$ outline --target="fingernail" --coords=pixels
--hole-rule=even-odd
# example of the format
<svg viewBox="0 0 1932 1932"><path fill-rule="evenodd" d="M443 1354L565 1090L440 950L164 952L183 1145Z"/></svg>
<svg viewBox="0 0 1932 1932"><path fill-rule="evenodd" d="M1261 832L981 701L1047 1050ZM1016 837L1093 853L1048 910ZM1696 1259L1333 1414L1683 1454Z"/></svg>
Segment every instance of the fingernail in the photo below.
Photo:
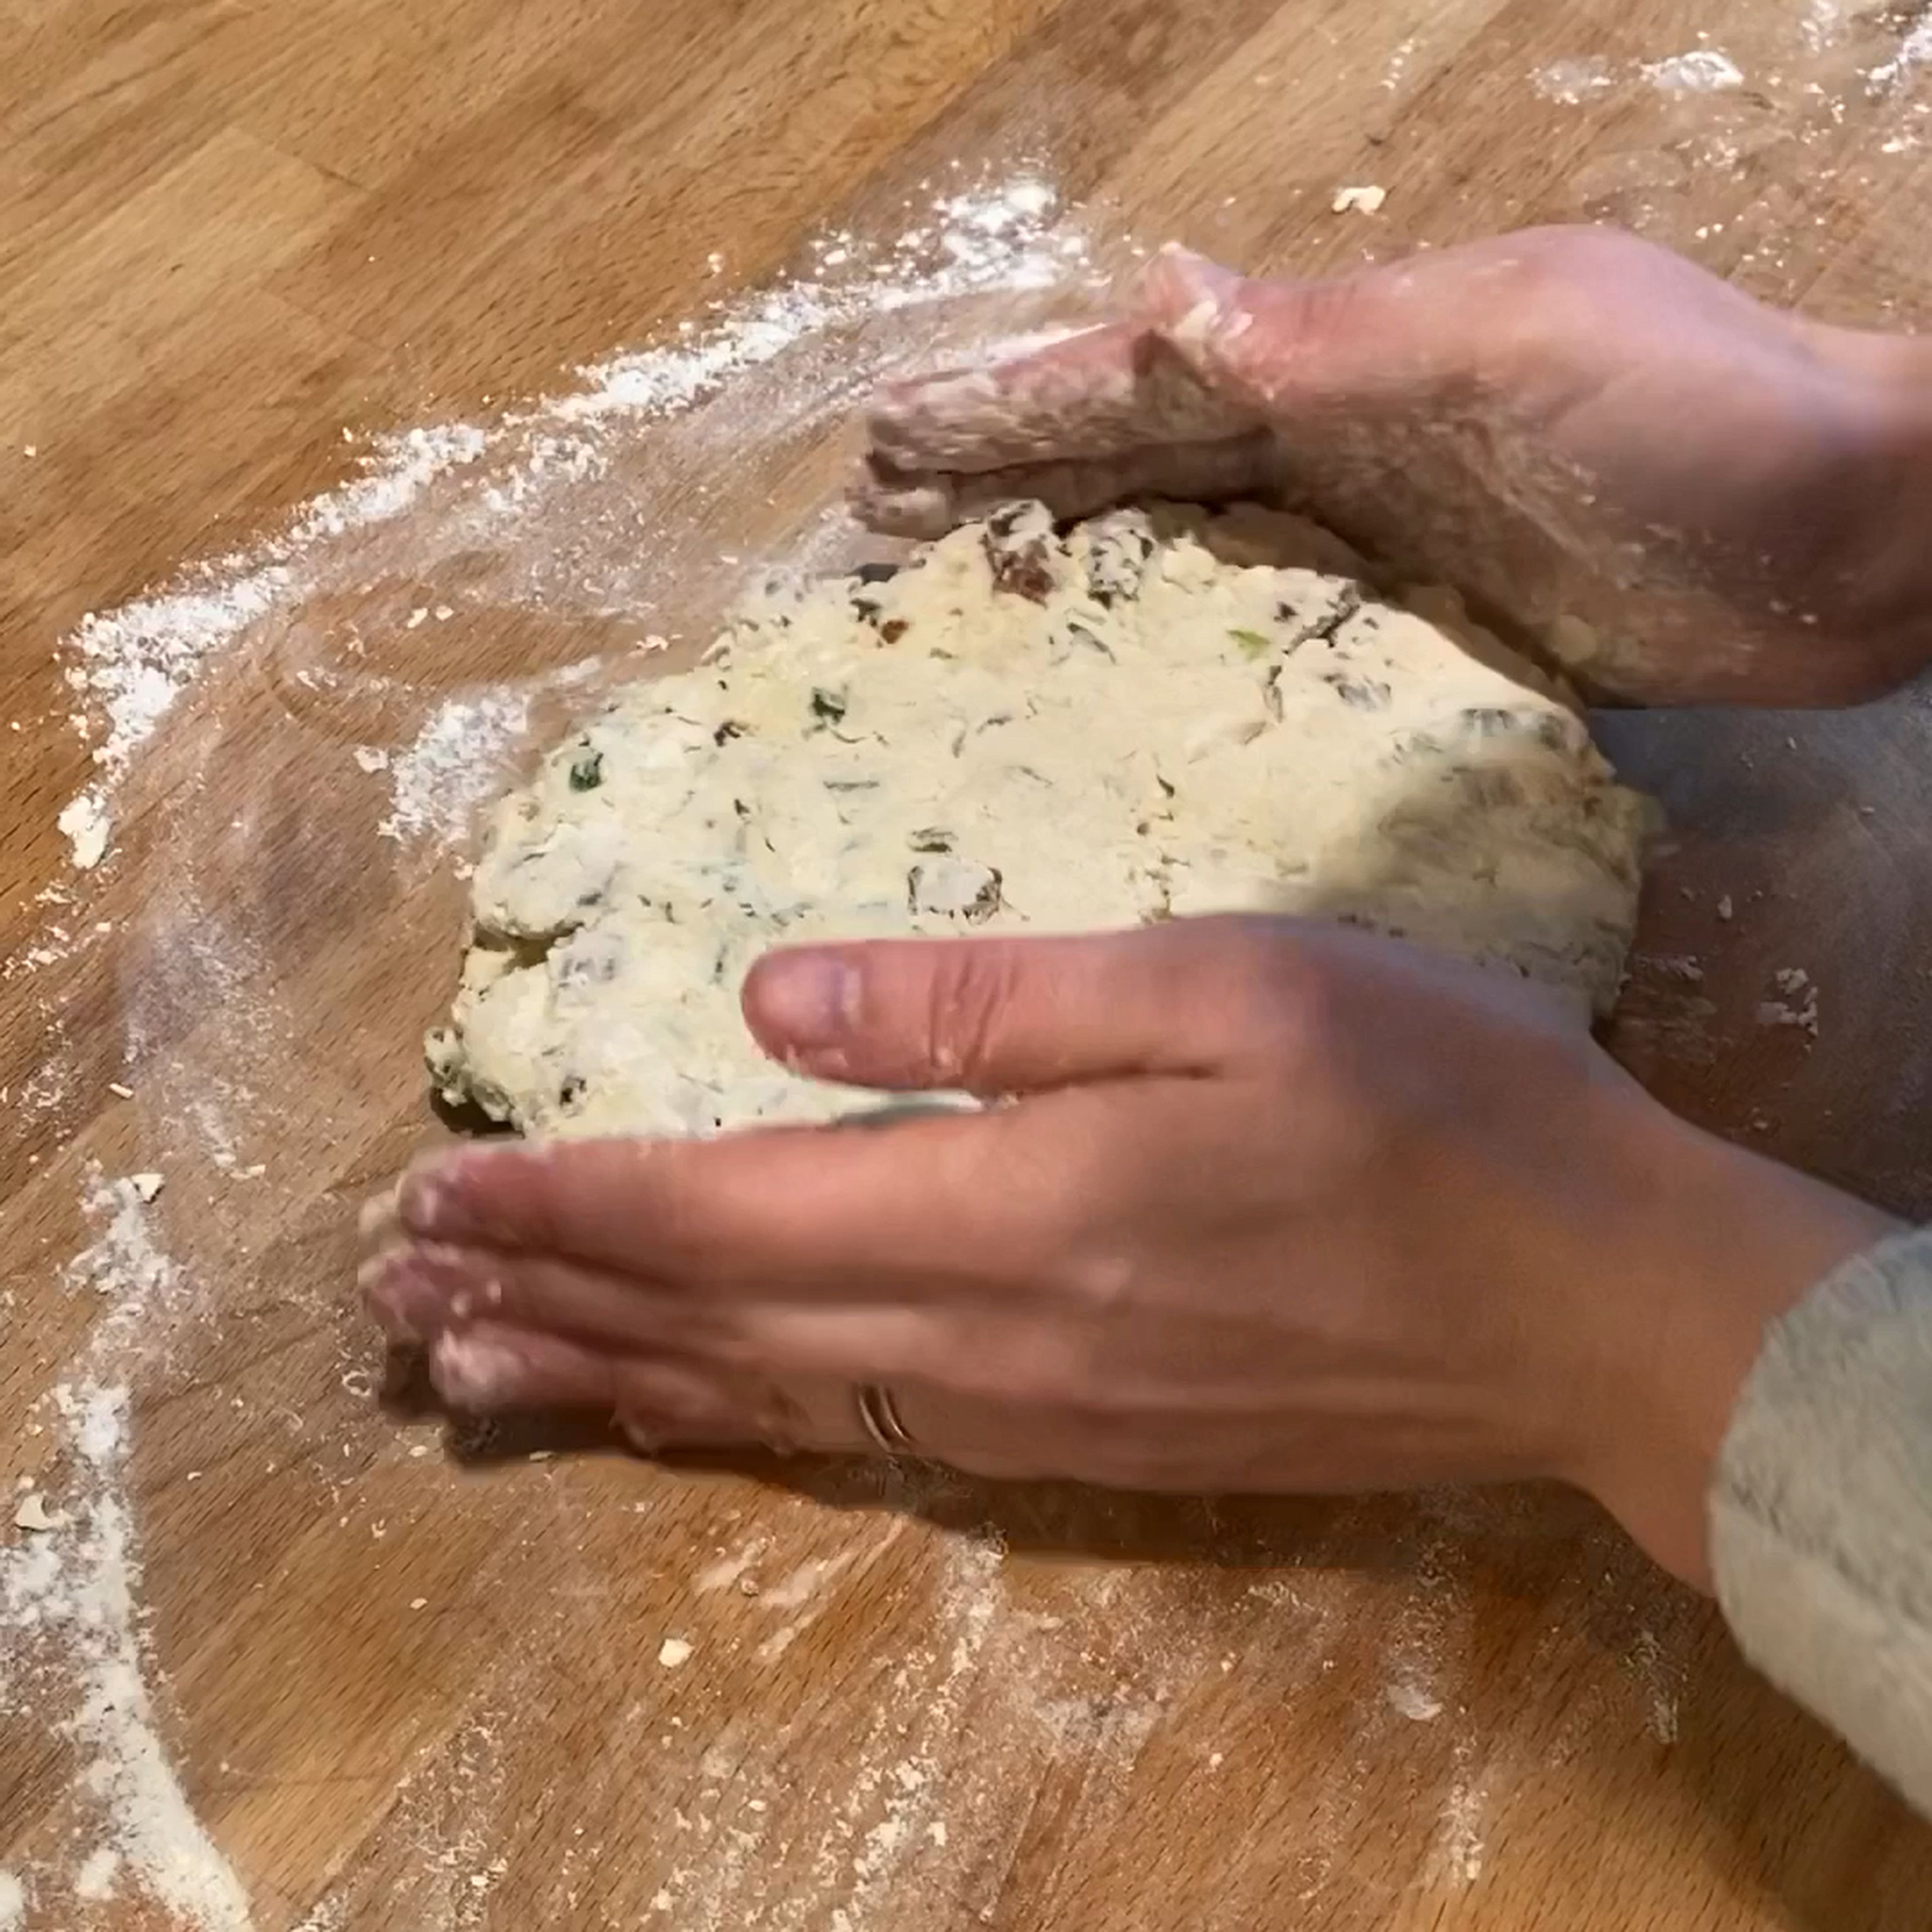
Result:
<svg viewBox="0 0 1932 1932"><path fill-rule="evenodd" d="M364 1262L358 1270L358 1286L372 1315L394 1339L417 1342L500 1307L506 1294L502 1280L482 1257L464 1250L432 1244L392 1246Z"/></svg>
<svg viewBox="0 0 1932 1932"><path fill-rule="evenodd" d="M487 1164L502 1158L506 1149L471 1148L424 1157L406 1172L396 1191L395 1215L404 1228L418 1236L446 1236L461 1232L474 1222L465 1202L465 1192L484 1182Z"/></svg>
<svg viewBox="0 0 1932 1932"><path fill-rule="evenodd" d="M747 986L747 999L754 1010L763 1032L778 1044L807 1052L831 1046L848 1037L857 1022L862 978L857 968L836 952L801 951L769 956L758 964Z"/></svg>
<svg viewBox="0 0 1932 1932"><path fill-rule="evenodd" d="M398 1222L409 1232L419 1235L431 1235L441 1232L449 1218L446 1212L447 1191L439 1172L425 1169L412 1171L398 1186L395 1212Z"/></svg>
<svg viewBox="0 0 1932 1932"><path fill-rule="evenodd" d="M432 1382L442 1399L458 1407L480 1408L500 1407L512 1401L524 1381L525 1366L522 1356L514 1348L494 1340L461 1332L449 1332L438 1337L430 1351L430 1371Z"/></svg>
<svg viewBox="0 0 1932 1932"><path fill-rule="evenodd" d="M365 1306L384 1332L399 1342L421 1342L440 1324L440 1297L412 1270L406 1252L392 1251L364 1262L358 1270L358 1286Z"/></svg>

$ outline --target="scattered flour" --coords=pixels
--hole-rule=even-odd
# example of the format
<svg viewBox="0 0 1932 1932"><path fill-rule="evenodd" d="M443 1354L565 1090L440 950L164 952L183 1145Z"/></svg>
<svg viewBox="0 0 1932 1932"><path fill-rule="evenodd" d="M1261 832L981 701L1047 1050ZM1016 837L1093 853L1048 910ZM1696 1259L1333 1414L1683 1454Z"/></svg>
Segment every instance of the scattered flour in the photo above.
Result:
<svg viewBox="0 0 1932 1932"><path fill-rule="evenodd" d="M379 583L423 581L453 559L496 560L478 598L633 621L678 568L702 516L656 494L648 426L691 416L688 442L715 437L722 460L835 419L894 361L960 341L982 298L1058 290L1088 274L1087 247L1046 182L1028 172L926 198L893 238L821 238L806 276L718 306L656 347L583 369L576 392L476 424L428 426L374 444L357 479L296 513L278 535L203 564L119 612L88 616L58 648L93 773L57 814L76 872L89 872L112 855L116 820L181 772L167 865L145 883L131 931L124 1061L154 1121L178 1127L224 1181L263 1171L241 1166L230 1118L250 1094L243 1084L295 1025L279 962L232 868L260 799L198 806L199 728L224 725L226 692L270 683L288 698L255 750L269 796L279 752L314 734L322 700L418 705L413 732L386 709L358 722L359 767L386 774L392 794L382 835L400 844L449 840L502 775L489 767L530 730L532 694L572 682L574 670L505 688L420 695L406 676L361 675L362 601ZM248 1932L250 1910L239 1882L188 1804L161 1738L164 1698L145 1638L140 1539L130 1504L128 1432L135 1395L222 1279L219 1250L178 1263L154 1238L152 1174L111 1179L92 1169L85 1186L92 1239L64 1272L69 1292L97 1300L91 1335L46 1400L59 1461L35 1478L46 1525L0 1542L0 1666L10 1708L79 1750L74 1784L48 1798L62 1827L59 1862L0 1878L0 1932L33 1904L61 1914L90 1893L120 1912L154 1907L187 1932ZM502 1772L494 1733L477 1724L402 1782L394 1817L425 1858L408 1883L416 1922L454 1929L482 1923L505 1862L492 1854ZM850 1861L854 1885L882 1885L924 1825L916 1767L896 1781ZM68 912L75 892L53 892L62 922L16 956L30 973L105 935ZM79 1064L65 1052L11 1096L16 1119L58 1101ZM191 1052L172 1036L170 1014L181 1009L214 1016ZM345 1925L349 1907L335 1896L310 1912L307 1932ZM355 614L335 631L307 622L320 599ZM970 1642L943 1678L956 1687L976 1653ZM1038 303L999 312L1006 328L1040 312ZM664 1642L667 1666L686 1660L690 1639ZM440 622L458 609L434 601L418 607ZM48 1005L50 1035L62 1042L58 1006Z"/></svg>
<svg viewBox="0 0 1932 1932"><path fill-rule="evenodd" d="M1615 76L1607 60L1594 56L1586 58L1562 59L1550 62L1532 74L1532 85L1543 98L1568 105L1575 105L1608 92L1615 85Z"/></svg>
<svg viewBox="0 0 1932 1932"><path fill-rule="evenodd" d="M70 1882L77 1897L106 1896L124 1884L164 1906L194 1932L249 1932L249 1910L238 1883L188 1805L162 1744L148 1680L138 1598L141 1568L127 1492L131 1363L161 1345L192 1298L184 1274L156 1244L147 1222L154 1176L109 1179L91 1168L82 1204L98 1235L66 1270L69 1287L100 1295L106 1306L70 1376L48 1394L65 1458L65 1495L44 1532L0 1552L0 1654L23 1674L32 1704L83 1756L70 1798L75 1844L88 1846ZM43 1874L37 1892L57 1882L58 1874Z"/></svg>
<svg viewBox="0 0 1932 1932"><path fill-rule="evenodd" d="M529 701L520 692L492 692L448 700L427 722L412 746L391 760L393 808L377 827L381 836L398 842L432 836L445 842L460 834L472 812L502 787L503 759L523 739L529 730Z"/></svg>
<svg viewBox="0 0 1932 1932"><path fill-rule="evenodd" d="M57 827L70 841L73 864L77 870L90 870L98 864L106 851L110 826L106 808L99 794L87 791L68 801L57 815Z"/></svg>
<svg viewBox="0 0 1932 1932"><path fill-rule="evenodd" d="M1845 16L1844 0L1806 0L1805 11L1799 28L1806 50L1816 55L1834 44L1844 28Z"/></svg>
<svg viewBox="0 0 1932 1932"><path fill-rule="evenodd" d="M1482 1833L1484 1795L1480 1788L1458 1778L1440 1812L1437 1856L1451 1883L1466 1887L1475 1882L1482 1874L1486 1848Z"/></svg>
<svg viewBox="0 0 1932 1932"><path fill-rule="evenodd" d="M76 1898L88 1903L104 1902L113 1898L122 1862L118 1853L107 1846L96 1846L82 1862L74 1879L74 1889Z"/></svg>
<svg viewBox="0 0 1932 1932"><path fill-rule="evenodd" d="M1386 91L1394 92L1400 87L1408 64L1415 50L1418 37L1410 35L1398 44L1393 50L1381 81L1381 86Z"/></svg>
<svg viewBox="0 0 1932 1932"><path fill-rule="evenodd" d="M1669 92L1704 93L1727 90L1742 86L1744 76L1729 56L1716 49L1700 48L1646 64L1642 70L1646 79L1658 89Z"/></svg>
<svg viewBox="0 0 1932 1932"><path fill-rule="evenodd" d="M58 823L73 844L75 865L84 869L98 862L106 850L110 796L136 752L149 737L208 655L268 612L289 583L289 573L264 556L259 561L236 556L205 565L173 592L136 602L110 616L88 615L65 645L67 683L91 708L76 716L82 734L93 741L92 758L100 772L94 784L62 808Z"/></svg>
<svg viewBox="0 0 1932 1932"><path fill-rule="evenodd" d="M934 199L925 218L882 245L844 236L814 245L818 272L748 296L705 325L686 322L669 344L585 368L580 392L504 415L487 428L464 422L422 427L376 442L357 480L309 504L280 534L188 571L174 586L110 614L90 614L62 645L67 682L82 705L74 719L98 768L93 783L62 809L77 868L97 865L110 849L112 800L137 755L200 674L274 611L292 606L314 588L319 558L398 520L453 472L474 467L493 474L474 489L472 512L513 518L537 490L597 474L604 453L584 431L664 416L689 407L732 377L764 364L810 338L902 310L994 292L1045 290L1080 272L1088 257L1080 233L1052 226L1059 196L1043 178L1025 171L1008 180Z"/></svg>
<svg viewBox="0 0 1932 1932"><path fill-rule="evenodd" d="M250 1932L250 1911L238 1882L188 1805L162 1744L147 1676L137 1600L141 1570L125 1494L130 1392L124 1384L86 1380L56 1386L51 1396L68 1456L72 1492L59 1525L25 1546L0 1551L0 1628L10 1658L32 1672L32 1687L50 1702L58 1694L70 1708L53 1727L79 1748L83 1760L71 1796L77 1842L89 1844L69 1882L80 1900L107 1898L125 1886L160 1904L196 1932ZM46 1874L35 1886L40 1892L58 1878Z"/></svg>
<svg viewBox="0 0 1932 1932"><path fill-rule="evenodd" d="M70 1288L88 1288L110 1301L107 1323L97 1336L120 1340L152 1314L176 1312L186 1294L186 1284L179 1268L154 1242L144 1210L154 1197L145 1185L153 1178L145 1174L107 1180L97 1166L90 1168L84 1201L86 1212L100 1232L95 1240L69 1262L64 1275Z"/></svg>
<svg viewBox="0 0 1932 1932"><path fill-rule="evenodd" d="M1868 69L1864 75L1870 90L1874 93L1895 92L1906 85L1921 68L1932 64L1932 15L1919 18L1900 42L1893 57Z"/></svg>
<svg viewBox="0 0 1932 1932"><path fill-rule="evenodd" d="M1412 1722L1422 1723L1432 1721L1441 1715L1444 1707L1441 1700L1412 1679L1401 1679L1389 1685L1385 1693L1389 1706L1400 1715Z"/></svg>
<svg viewBox="0 0 1932 1932"><path fill-rule="evenodd" d="M325 1899L296 1926L292 1928L292 1932L346 1932L346 1904L342 1900L334 1898Z"/></svg>

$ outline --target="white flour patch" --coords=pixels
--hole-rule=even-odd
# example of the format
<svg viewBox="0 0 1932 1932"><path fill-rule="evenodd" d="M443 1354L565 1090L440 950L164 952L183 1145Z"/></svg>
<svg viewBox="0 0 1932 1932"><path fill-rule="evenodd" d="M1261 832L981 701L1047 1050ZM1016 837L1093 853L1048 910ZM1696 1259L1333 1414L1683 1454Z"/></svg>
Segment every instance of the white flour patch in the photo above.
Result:
<svg viewBox="0 0 1932 1932"><path fill-rule="evenodd" d="M182 1272L153 1240L146 1210L149 1200L139 1176L107 1180L97 1166L91 1168L83 1204L91 1220L103 1232L68 1264L64 1276L70 1288L88 1288L111 1300L106 1324L99 1334L118 1340L150 1315L177 1312L184 1289Z"/></svg>
<svg viewBox="0 0 1932 1932"><path fill-rule="evenodd" d="M1664 92L1683 93L1707 93L1737 88L1744 84L1744 74L1727 54L1715 49L1699 48L1645 65L1642 72L1652 85Z"/></svg>
<svg viewBox="0 0 1932 1932"><path fill-rule="evenodd" d="M1531 81L1536 92L1545 98L1566 105L1576 105L1610 92L1616 79L1610 62L1600 56L1560 60L1549 63L1534 73Z"/></svg>
<svg viewBox="0 0 1932 1932"><path fill-rule="evenodd" d="M1484 1870L1486 1848L1483 1835L1484 1795L1480 1788L1458 1778L1440 1812L1436 1857L1450 1884L1464 1888L1477 1882Z"/></svg>
<svg viewBox="0 0 1932 1932"><path fill-rule="evenodd" d="M121 1870L122 1861L118 1853L107 1846L96 1846L82 1861L76 1875L73 1888L75 1898L88 1903L104 1902L113 1898Z"/></svg>
<svg viewBox="0 0 1932 1932"><path fill-rule="evenodd" d="M0 968L0 979L9 980L66 959L94 938L102 936L98 929L80 934L56 920L44 927L38 939L18 952L9 956Z"/></svg>
<svg viewBox="0 0 1932 1932"><path fill-rule="evenodd" d="M1077 235L1050 235L1041 226L1058 198L1042 182L1024 178L996 190L963 194L933 203L938 220L910 226L883 250L870 272L844 280L807 279L784 284L748 298L708 329L694 329L676 344L620 356L580 370L587 388L550 406L560 424L596 424L616 417L652 417L691 406L734 376L764 366L809 338L907 308L997 291L1016 292L1047 289L1085 262L1086 248ZM853 262L858 244L820 252L820 266ZM920 267L936 250L938 267Z"/></svg>
<svg viewBox="0 0 1932 1932"><path fill-rule="evenodd" d="M10 1870L0 1870L0 1932L14 1932L23 1925L28 1898L26 1888L18 1877Z"/></svg>
<svg viewBox="0 0 1932 1932"><path fill-rule="evenodd" d="M83 869L98 862L106 847L110 800L136 752L147 741L208 655L271 610L290 578L265 555L256 561L237 555L204 566L172 592L136 602L110 616L88 615L64 646L66 682L88 707L76 715L77 728L93 743L92 758L100 772L94 785L68 802L59 815L60 828L72 842L75 864Z"/></svg>
<svg viewBox="0 0 1932 1932"><path fill-rule="evenodd" d="M1800 26L1801 36L1807 51L1814 54L1824 51L1838 40L1844 28L1845 19L1844 0L1805 0L1805 9Z"/></svg>
<svg viewBox="0 0 1932 1932"><path fill-rule="evenodd" d="M105 846L110 799L134 758L210 657L276 608L300 582L294 564L320 539L366 530L402 515L431 482L453 467L476 460L488 445L484 432L470 424L424 427L376 440L359 479L310 502L284 532L254 548L196 566L170 590L106 615L88 614L63 646L68 684L86 705L76 721L99 771L95 783L66 807L86 829L88 844L67 825L78 866L92 862L81 856L97 836Z"/></svg>
<svg viewBox="0 0 1932 1932"><path fill-rule="evenodd" d="M451 699L432 716L412 746L391 759L393 808L377 828L382 836L400 842L432 836L446 841L459 836L476 808L500 788L504 776L502 762L529 730L529 705L520 692L487 692L476 696Z"/></svg>
<svg viewBox="0 0 1932 1932"><path fill-rule="evenodd" d="M343 1900L326 1898L292 1929L292 1932L344 1932L346 1926L346 1905Z"/></svg>
<svg viewBox="0 0 1932 1932"><path fill-rule="evenodd" d="M1444 1707L1441 1700L1414 1679L1400 1679L1388 1686L1385 1694L1388 1705L1399 1714L1414 1723L1431 1722L1441 1715Z"/></svg>
<svg viewBox="0 0 1932 1932"><path fill-rule="evenodd" d="M196 1092L184 1103L182 1120L170 1124L187 1126L196 1136L210 1163L224 1173L247 1173L250 1178L261 1172L259 1165L244 1168L236 1138L236 1129L230 1116L224 1112L220 1102L225 1097L232 1106L247 1099L224 1084L217 1083L212 1090Z"/></svg>
<svg viewBox="0 0 1932 1932"><path fill-rule="evenodd" d="M1865 76L1870 91L1874 93L1895 92L1910 82L1920 69L1932 63L1932 16L1919 19L1903 39L1893 57L1868 69Z"/></svg>
<svg viewBox="0 0 1932 1932"><path fill-rule="evenodd" d="M140 1330L165 1330L184 1298L182 1273L155 1245L146 1223L143 1187L132 1179L107 1182L94 1172L86 1204L101 1233L68 1271L70 1284L108 1300L75 1378L56 1384L49 1396L65 1462L64 1494L46 1532L0 1551L0 1628L8 1658L28 1676L9 1694L34 1708L79 1754L78 1772L62 1808L70 1850L80 1860L66 1888L82 1900L132 1892L159 1904L195 1932L248 1932L250 1913L238 1881L188 1805L161 1740L139 1610L140 1565L126 1484L130 1402L124 1359ZM62 1885L60 1874L36 1874L37 1897Z"/></svg>
<svg viewBox="0 0 1932 1932"><path fill-rule="evenodd" d="M89 870L98 864L106 850L110 826L104 804L98 794L87 791L68 801L57 815L57 828L69 839L74 866L78 870Z"/></svg>
<svg viewBox="0 0 1932 1932"><path fill-rule="evenodd" d="M736 1586L742 1590L748 1582L752 1587L743 1593L762 1595L762 1589L749 1575L769 1546L766 1538L754 1538L736 1552L719 1552L717 1560L698 1573L690 1586L695 1594L706 1594Z"/></svg>

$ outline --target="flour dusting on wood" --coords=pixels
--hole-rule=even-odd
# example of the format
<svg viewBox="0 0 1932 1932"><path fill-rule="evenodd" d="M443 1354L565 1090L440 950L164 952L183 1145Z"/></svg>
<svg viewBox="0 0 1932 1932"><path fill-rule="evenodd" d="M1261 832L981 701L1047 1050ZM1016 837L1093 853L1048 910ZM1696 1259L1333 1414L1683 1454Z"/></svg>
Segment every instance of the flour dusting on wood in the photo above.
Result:
<svg viewBox="0 0 1932 1932"><path fill-rule="evenodd" d="M132 1396L130 1378L176 1325L188 1291L182 1273L158 1245L148 1220L152 1193L144 1176L109 1180L94 1171L86 1205L98 1236L67 1270L72 1291L101 1297L106 1307L69 1379L56 1382L40 1406L56 1457L46 1478L58 1503L26 1540L0 1550L0 1632L4 1632L9 1702L33 1709L66 1748L73 1768L68 1792L58 1806L74 1870L35 1873L33 1895L46 1899L66 1888L84 1900L152 1899L198 1932L249 1932L249 1905L237 1879L190 1806L165 1742L140 1601L142 1568L128 1478Z"/></svg>
<svg viewBox="0 0 1932 1932"><path fill-rule="evenodd" d="M146 1156L118 1179L92 1168L80 1186L88 1239L62 1272L88 1336L49 1382L37 1414L40 1466L15 1502L0 1569L5 1697L58 1746L70 1787L41 1806L52 1831L0 1879L0 1929L39 1913L135 1912L145 1900L194 1932L247 1932L254 1922L242 1882L190 1804L167 1738L180 1725L142 1605L143 1562L129 1471L141 1394L172 1387L196 1346L238 1317L232 1298L256 1269L236 1187L298 1188L329 1142L331 1114L364 1100L316 1065L300 1118L272 1103L268 1070L304 1037L301 990L259 896L270 873L262 844L304 759L328 744L389 794L352 853L338 842L301 869L327 890L315 863L380 876L402 845L444 865L551 704L666 641L646 626L666 590L700 578L728 590L784 544L801 568L850 541L832 518L780 504L753 530L666 493L659 474L732 470L823 435L886 372L1030 327L1090 278L1087 242L1044 179L1030 172L914 196L897 228L820 236L802 272L676 326L662 344L585 368L575 391L482 422L431 424L376 441L356 478L297 512L278 534L202 565L121 610L88 616L59 647L75 729L89 748L92 778L58 812L74 873L43 896L55 916L6 966L12 977L116 948L125 1032L112 1083ZM494 1797L503 1778L498 1725L472 1716L467 1742L400 1774L395 1816L424 1848L415 1909L425 1932L483 1924L508 1872ZM447 680L446 665L478 612L546 627L581 626L515 684ZM14 1101L16 1131L51 1127L76 1082L66 1020L76 983L64 976L40 1000L51 1056ZM884 1814L854 1814L855 1884L883 1883L917 1811L903 1778L886 1780ZM116 863L128 830L162 797L171 815L164 860L139 877ZM351 1530L357 1485L326 1460L360 1452L348 1437L310 1451ZM242 814L202 805L206 772L256 770ZM668 1681L699 1673L703 1646L674 1634L658 1649ZM336 1894L311 1906L307 1932L356 1923L354 1902ZM332 1358L344 1316L333 1283L314 1283ZM229 730L265 681L276 700L252 737ZM170 1252L157 1231L178 1198L188 1259ZM353 773L312 797L365 796L372 787ZM298 1448L313 1432L293 1411L272 1426ZM298 1474L300 1454L266 1460L258 1480ZM357 1434L380 1442L391 1426L364 1406ZM316 1386L347 1388L354 1377L326 1366ZM170 1148L166 1199L156 1155Z"/></svg>

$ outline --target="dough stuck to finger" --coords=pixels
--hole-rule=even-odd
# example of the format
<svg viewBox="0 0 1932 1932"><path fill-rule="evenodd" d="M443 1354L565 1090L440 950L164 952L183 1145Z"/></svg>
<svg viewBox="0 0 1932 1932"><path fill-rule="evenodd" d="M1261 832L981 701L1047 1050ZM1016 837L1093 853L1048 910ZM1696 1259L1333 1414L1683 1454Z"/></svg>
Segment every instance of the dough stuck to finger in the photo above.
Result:
<svg viewBox="0 0 1932 1932"><path fill-rule="evenodd" d="M430 1347L428 1362L431 1380L439 1395L454 1408L482 1413L502 1408L518 1399L524 1385L524 1361L514 1349L500 1340L473 1331L452 1329L436 1336Z"/></svg>
<svg viewBox="0 0 1932 1932"><path fill-rule="evenodd" d="M536 1135L708 1134L758 1121L830 1120L863 1102L765 1059L738 1008L746 968L772 945L878 937L1100 931L1183 915L1243 910L1349 921L1549 986L1585 1018L1614 998L1634 921L1646 809L1612 775L1569 704L1446 602L1432 620L1366 591L1336 539L1294 518L1243 506L1221 515L1169 505L1113 512L1063 530L1039 503L1011 503L922 548L894 573L873 570L753 602L695 670L639 682L553 753L532 784L502 802L473 885L474 937L450 1025L429 1042L442 1091Z"/></svg>

